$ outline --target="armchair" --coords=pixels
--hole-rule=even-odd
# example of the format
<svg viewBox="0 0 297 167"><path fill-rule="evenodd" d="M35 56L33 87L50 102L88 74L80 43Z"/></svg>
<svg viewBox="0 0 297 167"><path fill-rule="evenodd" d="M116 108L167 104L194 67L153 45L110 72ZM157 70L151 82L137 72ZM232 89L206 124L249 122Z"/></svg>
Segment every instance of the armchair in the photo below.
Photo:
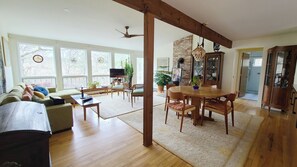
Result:
<svg viewBox="0 0 297 167"><path fill-rule="evenodd" d="M135 101L135 97L143 97L144 93L144 85L142 84L135 84L132 86L131 93L131 104L133 108L133 97L134 99L134 103Z"/></svg>

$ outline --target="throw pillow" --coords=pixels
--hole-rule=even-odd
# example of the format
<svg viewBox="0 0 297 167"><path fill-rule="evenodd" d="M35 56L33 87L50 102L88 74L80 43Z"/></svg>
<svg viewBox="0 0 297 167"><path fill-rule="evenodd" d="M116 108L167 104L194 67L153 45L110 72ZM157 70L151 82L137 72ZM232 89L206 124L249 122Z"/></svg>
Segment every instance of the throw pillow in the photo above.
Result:
<svg viewBox="0 0 297 167"><path fill-rule="evenodd" d="M44 94L38 91L34 91L34 93L33 91L34 95L42 99L46 98L45 97Z"/></svg>
<svg viewBox="0 0 297 167"><path fill-rule="evenodd" d="M24 91L24 93L22 97L22 100L25 101L31 101L32 100L32 96L28 91Z"/></svg>
<svg viewBox="0 0 297 167"><path fill-rule="evenodd" d="M54 105L63 104L65 104L65 100L60 97L51 97L50 95L50 99L53 101Z"/></svg>
<svg viewBox="0 0 297 167"><path fill-rule="evenodd" d="M44 87L39 86L35 86L34 89L34 91L37 91L43 93L46 97L49 93L48 90Z"/></svg>
<svg viewBox="0 0 297 167"><path fill-rule="evenodd" d="M26 87L24 91L24 95L26 91L27 92L32 96L34 95L32 94L34 94L32 89L26 85Z"/></svg>

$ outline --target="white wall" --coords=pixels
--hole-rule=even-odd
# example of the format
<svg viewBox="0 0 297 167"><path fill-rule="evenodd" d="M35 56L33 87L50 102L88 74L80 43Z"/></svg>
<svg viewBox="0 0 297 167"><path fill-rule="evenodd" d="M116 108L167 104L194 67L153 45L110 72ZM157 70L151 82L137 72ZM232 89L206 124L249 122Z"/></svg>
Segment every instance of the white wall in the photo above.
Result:
<svg viewBox="0 0 297 167"><path fill-rule="evenodd" d="M169 70L171 71L173 64L173 42L167 44L166 45L155 47L156 48L154 52L154 72L157 68L157 58L162 57L168 57L169 59Z"/></svg>
<svg viewBox="0 0 297 167"><path fill-rule="evenodd" d="M57 68L56 66L57 76L57 86L58 90L63 88L62 87L62 79L57 75L61 75L60 56L60 48L63 47L72 48L83 49L87 50L88 55L92 50L105 51L111 52L113 55L115 52L120 53L126 53L131 55L131 61L135 70L133 79L133 83L136 83L136 76L137 72L136 65L136 58L139 57L143 57L143 52L121 49L108 47L93 45L78 43L70 42L55 40L47 39L32 37L18 35L12 34L8 34L10 47L11 49L11 64L13 71L13 79L14 83L17 83L21 81L21 77L19 65L18 51L17 47L20 42L24 43L37 44L45 45L54 47L56 58L56 62ZM89 65L89 71L91 67Z"/></svg>
<svg viewBox="0 0 297 167"><path fill-rule="evenodd" d="M255 48L263 48L263 59L260 80L258 105L260 106L262 97L263 86L264 80L264 76L267 58L267 50L272 47L277 46L293 45L297 45L297 32L293 32L295 33L291 33L285 34L272 36L257 38L247 40L243 40L233 41L233 48L231 49L221 46L220 52L221 51L225 52L224 59L223 73L222 88L223 90L232 92L236 91L238 83L236 76L237 77L239 73L238 66L239 62L240 50L244 49ZM208 52L213 52L212 48L213 44L211 41L205 40L204 49ZM196 48L199 37L194 34L193 41L193 49ZM297 84L297 71L295 74L294 83ZM200 45L202 41L202 37L200 43Z"/></svg>

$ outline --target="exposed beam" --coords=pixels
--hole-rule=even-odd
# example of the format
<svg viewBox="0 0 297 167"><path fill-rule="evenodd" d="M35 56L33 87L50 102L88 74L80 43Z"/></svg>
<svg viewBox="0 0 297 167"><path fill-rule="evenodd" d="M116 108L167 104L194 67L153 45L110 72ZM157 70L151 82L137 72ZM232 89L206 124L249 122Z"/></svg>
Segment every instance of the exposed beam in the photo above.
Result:
<svg viewBox="0 0 297 167"><path fill-rule="evenodd" d="M126 6L127 6L144 13L149 12L155 15L155 17L167 23L180 28L197 35L205 38L209 40L220 44L228 48L232 48L232 41L220 34L209 28L205 26L201 23L197 21L178 10L164 2L160 0L113 0L115 1Z"/></svg>
<svg viewBox="0 0 297 167"><path fill-rule="evenodd" d="M154 18L153 14L146 12L148 13L144 13L144 77L144 95L143 126L143 145L147 147L151 145L152 145L153 117L153 71L154 65L153 67L154 59Z"/></svg>

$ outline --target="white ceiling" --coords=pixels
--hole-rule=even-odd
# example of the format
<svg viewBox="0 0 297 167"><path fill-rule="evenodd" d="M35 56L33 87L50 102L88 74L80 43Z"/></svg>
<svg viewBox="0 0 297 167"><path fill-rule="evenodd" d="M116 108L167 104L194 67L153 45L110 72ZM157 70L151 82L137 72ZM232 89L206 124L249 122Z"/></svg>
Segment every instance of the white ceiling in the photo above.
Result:
<svg viewBox="0 0 297 167"><path fill-rule="evenodd" d="M129 34L139 34L143 33L143 14L110 0L21 0L0 0L0 30L10 33L31 36L53 39L91 44L136 50L143 50L143 37L137 37L128 39L122 38L121 34L114 29L125 31L124 26L130 25ZM232 40L237 40L294 31L297 31L297 1L295 0L248 0L227 0L223 1L211 0L163 0L167 3L202 23L206 23L209 27L228 38ZM158 20L155 20L155 48L160 47L190 34L187 32Z"/></svg>

